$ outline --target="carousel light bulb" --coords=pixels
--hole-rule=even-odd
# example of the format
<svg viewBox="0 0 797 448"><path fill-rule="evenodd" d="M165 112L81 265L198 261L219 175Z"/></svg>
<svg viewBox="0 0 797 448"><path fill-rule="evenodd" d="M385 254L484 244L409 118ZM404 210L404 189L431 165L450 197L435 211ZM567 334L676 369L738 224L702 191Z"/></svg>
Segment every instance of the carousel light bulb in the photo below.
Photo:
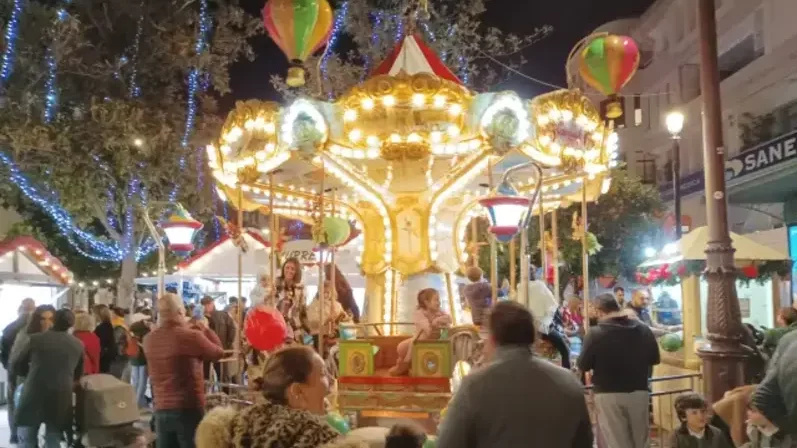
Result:
<svg viewBox="0 0 797 448"><path fill-rule="evenodd" d="M446 97L441 95L436 95L434 98L434 107L439 109L444 107L446 103Z"/></svg>
<svg viewBox="0 0 797 448"><path fill-rule="evenodd" d="M412 133L408 136L407 140L408 142L413 143L418 143L422 141L422 139L420 135L416 133Z"/></svg>
<svg viewBox="0 0 797 448"><path fill-rule="evenodd" d="M543 146L547 146L549 145L551 141L551 137L547 135L542 135L544 136L539 137L539 141Z"/></svg>
<svg viewBox="0 0 797 448"><path fill-rule="evenodd" d="M371 110L374 108L375 104L373 99L369 98L364 98L362 101L362 105L363 109L367 110Z"/></svg>
<svg viewBox="0 0 797 448"><path fill-rule="evenodd" d="M552 142L549 147L552 153L557 154L559 154L561 150L561 145L555 142Z"/></svg>
<svg viewBox="0 0 797 448"><path fill-rule="evenodd" d="M400 135L396 133L392 133L390 137L390 141L393 143L399 143L402 141Z"/></svg>
<svg viewBox="0 0 797 448"><path fill-rule="evenodd" d="M557 109L551 109L548 114L549 118L553 121L558 121L561 116L561 114L559 110Z"/></svg>
<svg viewBox="0 0 797 448"><path fill-rule="evenodd" d="M268 152L272 152L274 151L276 147L274 143L267 143L265 146L265 150Z"/></svg>
<svg viewBox="0 0 797 448"><path fill-rule="evenodd" d="M561 113L562 119L563 121L568 122L573 119L573 112L569 110L563 110Z"/></svg>
<svg viewBox="0 0 797 448"><path fill-rule="evenodd" d="M425 104L426 100L425 95L418 93L417 93L412 96L412 103L414 107L423 107Z"/></svg>
<svg viewBox="0 0 797 448"><path fill-rule="evenodd" d="M142 147L144 144L144 140L140 138L136 138L133 140L133 144L137 147Z"/></svg>
<svg viewBox="0 0 797 448"><path fill-rule="evenodd" d="M433 131L432 133L431 131L430 137L433 143L440 143L442 140L442 133L439 131Z"/></svg>
<svg viewBox="0 0 797 448"><path fill-rule="evenodd" d="M355 121L357 118L357 113L354 109L349 109L345 111L343 116L344 120L344 121L348 122Z"/></svg>
<svg viewBox="0 0 797 448"><path fill-rule="evenodd" d="M550 120L548 116L544 115L540 115L537 119L538 125L543 126L545 126L549 124L550 122Z"/></svg>
<svg viewBox="0 0 797 448"><path fill-rule="evenodd" d="M452 104L449 109L449 114L453 117L459 116L462 113L463 109L461 105L459 104Z"/></svg>
<svg viewBox="0 0 797 448"><path fill-rule="evenodd" d="M379 156L379 152L377 149L371 148L366 151L366 158L371 159L375 159Z"/></svg>
<svg viewBox="0 0 797 448"><path fill-rule="evenodd" d="M362 131L358 129L353 129L349 134L349 140L355 143L359 142L362 137Z"/></svg>
<svg viewBox="0 0 797 448"><path fill-rule="evenodd" d="M449 136L453 137L457 137L460 133L460 128L455 125L451 125L447 128L447 132Z"/></svg>
<svg viewBox="0 0 797 448"><path fill-rule="evenodd" d="M603 136L600 132L596 132L592 134L592 139L597 142L598 142L602 141L603 137Z"/></svg>
<svg viewBox="0 0 797 448"><path fill-rule="evenodd" d="M374 147L379 146L379 140L377 136L372 135L367 137L366 141L369 146Z"/></svg>
<svg viewBox="0 0 797 448"><path fill-rule="evenodd" d="M387 95L383 97L382 96L382 101L383 105L387 107L390 107L394 106L396 102L395 98L391 95Z"/></svg>

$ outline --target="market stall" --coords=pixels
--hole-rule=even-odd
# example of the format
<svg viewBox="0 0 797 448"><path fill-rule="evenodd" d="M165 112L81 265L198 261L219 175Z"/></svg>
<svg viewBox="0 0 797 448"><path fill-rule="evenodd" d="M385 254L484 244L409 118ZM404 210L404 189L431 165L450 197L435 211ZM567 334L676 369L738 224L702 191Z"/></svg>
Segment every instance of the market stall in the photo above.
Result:
<svg viewBox="0 0 797 448"><path fill-rule="evenodd" d="M50 254L42 243L30 237L17 237L0 242L0 331L17 318L20 305L25 298L32 298L37 305L49 304L58 307L65 303L74 277L60 260ZM5 402L6 371L0 366L0 404Z"/></svg>

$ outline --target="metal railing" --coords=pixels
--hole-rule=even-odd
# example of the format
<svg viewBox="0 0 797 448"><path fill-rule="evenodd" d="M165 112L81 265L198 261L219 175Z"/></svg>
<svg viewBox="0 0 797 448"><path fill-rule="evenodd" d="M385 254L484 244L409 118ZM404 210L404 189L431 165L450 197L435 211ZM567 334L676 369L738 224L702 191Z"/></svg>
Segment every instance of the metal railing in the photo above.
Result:
<svg viewBox="0 0 797 448"><path fill-rule="evenodd" d="M674 400L680 395L693 392L702 393L702 375L698 373L686 374L663 376L651 378L649 383L651 392L649 409L650 413L650 436L652 448L670 448L669 443L671 435L681 426L674 408ZM593 424L597 427L597 411L593 403L592 385L584 387L590 414L593 420ZM610 448L604 443L597 441L597 448ZM600 431L595 431L596 436Z"/></svg>

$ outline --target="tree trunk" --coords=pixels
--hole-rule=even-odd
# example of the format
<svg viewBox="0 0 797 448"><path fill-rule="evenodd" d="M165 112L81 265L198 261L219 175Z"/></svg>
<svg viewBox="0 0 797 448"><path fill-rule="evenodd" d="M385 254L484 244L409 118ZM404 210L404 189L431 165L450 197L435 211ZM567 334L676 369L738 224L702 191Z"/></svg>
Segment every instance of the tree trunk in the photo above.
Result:
<svg viewBox="0 0 797 448"><path fill-rule="evenodd" d="M133 253L122 261L121 273L117 287L117 291L116 304L123 308L132 308L134 302L135 284L135 279L137 275L137 263L135 259L135 254Z"/></svg>

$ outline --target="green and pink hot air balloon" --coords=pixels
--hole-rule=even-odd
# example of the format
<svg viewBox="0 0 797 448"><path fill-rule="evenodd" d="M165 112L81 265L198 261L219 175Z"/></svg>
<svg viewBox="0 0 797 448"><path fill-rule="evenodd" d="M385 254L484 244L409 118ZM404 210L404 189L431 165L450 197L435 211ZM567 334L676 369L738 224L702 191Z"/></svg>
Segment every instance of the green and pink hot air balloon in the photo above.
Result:
<svg viewBox="0 0 797 448"><path fill-rule="evenodd" d="M622 105L617 97L619 92L630 80L636 72L640 61L640 52L636 43L631 37L614 35L606 35L591 39L581 51L579 63L579 71L584 80L595 89L607 96L611 100L607 107L606 116L611 119L619 118L623 113Z"/></svg>
<svg viewBox="0 0 797 448"><path fill-rule="evenodd" d="M305 73L302 65L308 57L327 43L331 36L333 25L333 11L327 0L269 0L262 11L264 24L270 36L283 52L291 63L286 80L287 84L292 87L299 87L305 84Z"/></svg>

